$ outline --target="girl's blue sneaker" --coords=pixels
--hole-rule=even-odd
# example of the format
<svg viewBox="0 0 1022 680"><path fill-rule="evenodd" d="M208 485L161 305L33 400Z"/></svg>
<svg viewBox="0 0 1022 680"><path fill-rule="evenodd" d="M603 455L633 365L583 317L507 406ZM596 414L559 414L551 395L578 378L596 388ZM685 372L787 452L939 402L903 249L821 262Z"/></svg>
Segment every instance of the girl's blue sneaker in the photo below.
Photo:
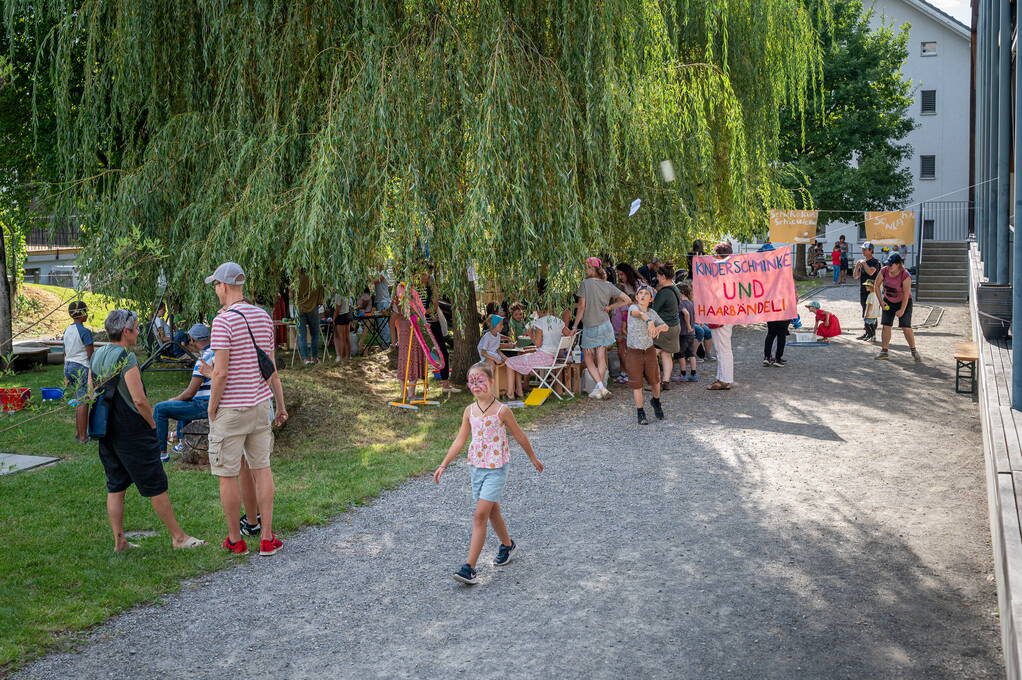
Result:
<svg viewBox="0 0 1022 680"><path fill-rule="evenodd" d="M493 561L493 566L503 566L507 564L511 561L511 553L515 550L516 546L515 542L512 540L512 544L508 546L501 544L497 555Z"/></svg>
<svg viewBox="0 0 1022 680"><path fill-rule="evenodd" d="M466 563L453 576L454 579L460 582L470 585L476 584L478 581L478 572Z"/></svg>

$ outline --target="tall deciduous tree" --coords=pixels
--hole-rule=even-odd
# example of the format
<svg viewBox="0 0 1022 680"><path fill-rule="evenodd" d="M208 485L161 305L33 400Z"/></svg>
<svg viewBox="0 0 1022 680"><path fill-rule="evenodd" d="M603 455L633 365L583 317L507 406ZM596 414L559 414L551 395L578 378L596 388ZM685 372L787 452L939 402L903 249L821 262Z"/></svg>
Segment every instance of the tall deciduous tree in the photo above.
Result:
<svg viewBox="0 0 1022 680"><path fill-rule="evenodd" d="M902 77L901 67L907 56L908 27L896 31L890 26L870 27L871 10L866 10L860 0L830 0L833 20L821 30L824 59L821 112L805 125L800 111L786 110L782 130L782 160L791 164L808 179L808 188L816 208L823 210L852 211L897 209L904 205L912 191L912 174L903 162L911 156L911 147L901 141L915 126L907 111L912 104L911 83ZM831 222L848 219L849 214L822 212L818 221L821 228ZM802 265L797 271L804 274L804 246L799 246Z"/></svg>
<svg viewBox="0 0 1022 680"><path fill-rule="evenodd" d="M685 240L692 230L748 234L762 226L765 209L793 203L776 170L782 106L800 115L822 68L816 30L826 18L803 0L613 0L598 3L543 0L283 0L255 3L121 2L117 0L8 0L7 22L32 9L37 33L51 35L40 61L58 84L57 120L66 179L74 183L59 198L82 214L93 238L82 260L93 272L127 268L114 293L150 297L161 272L189 305L208 308L213 301L196 281L224 258L244 263L258 293L275 291L281 274L303 267L318 281L349 292L359 290L380 261L393 257L400 277L410 274L427 243L440 285L460 300L456 356L469 357L477 334L465 266L469 265L510 294L532 294L540 266L549 264L548 295L566 294L578 280L583 256L602 249L628 256ZM81 93L59 87L74 70L76 53L89 67ZM666 186L657 177L657 163L672 158L678 179ZM627 205L638 196L644 200L639 214L627 219Z"/></svg>

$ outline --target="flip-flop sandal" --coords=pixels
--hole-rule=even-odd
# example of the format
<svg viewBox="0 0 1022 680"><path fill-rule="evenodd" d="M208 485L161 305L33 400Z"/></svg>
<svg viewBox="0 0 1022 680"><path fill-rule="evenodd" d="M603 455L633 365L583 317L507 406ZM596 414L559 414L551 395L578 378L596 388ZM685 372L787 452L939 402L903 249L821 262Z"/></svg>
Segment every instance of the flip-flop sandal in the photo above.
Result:
<svg viewBox="0 0 1022 680"><path fill-rule="evenodd" d="M187 541L183 544L179 546L175 546L175 549L188 549L206 545L207 543L206 541L193 537L189 537Z"/></svg>
<svg viewBox="0 0 1022 680"><path fill-rule="evenodd" d="M714 383L707 387L708 390L718 391L721 390L730 390L731 388L729 384L718 382Z"/></svg>

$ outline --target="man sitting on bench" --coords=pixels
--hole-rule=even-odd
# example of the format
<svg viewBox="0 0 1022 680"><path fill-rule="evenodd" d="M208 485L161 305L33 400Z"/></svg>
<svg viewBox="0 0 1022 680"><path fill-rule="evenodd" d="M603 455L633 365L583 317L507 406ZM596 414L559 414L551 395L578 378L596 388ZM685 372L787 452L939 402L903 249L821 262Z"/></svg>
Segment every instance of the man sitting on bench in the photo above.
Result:
<svg viewBox="0 0 1022 680"><path fill-rule="evenodd" d="M169 418L177 420L177 431L180 439L185 424L206 417L211 386L211 379L203 374L202 364L212 365L215 353L210 348L210 328L201 324L196 324L189 329L187 345L190 351L195 352L200 358L195 364L189 384L179 395L168 401L157 403L154 408L154 418L156 422L157 437L161 448L161 461L169 462L168 444Z"/></svg>

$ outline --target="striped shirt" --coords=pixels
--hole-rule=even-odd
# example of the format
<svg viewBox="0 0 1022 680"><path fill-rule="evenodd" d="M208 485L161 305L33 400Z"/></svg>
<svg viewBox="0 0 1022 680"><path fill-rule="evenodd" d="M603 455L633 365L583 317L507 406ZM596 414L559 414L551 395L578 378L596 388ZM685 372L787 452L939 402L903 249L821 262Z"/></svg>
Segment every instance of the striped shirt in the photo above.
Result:
<svg viewBox="0 0 1022 680"><path fill-rule="evenodd" d="M210 350L230 350L227 382L219 406L227 408L249 408L271 398L272 392L260 373L257 356L246 325L246 319L253 335L261 348L271 357L274 352L272 319L264 310L245 302L239 302L229 308L239 311L245 318L236 313L226 310L218 314L212 324Z"/></svg>

